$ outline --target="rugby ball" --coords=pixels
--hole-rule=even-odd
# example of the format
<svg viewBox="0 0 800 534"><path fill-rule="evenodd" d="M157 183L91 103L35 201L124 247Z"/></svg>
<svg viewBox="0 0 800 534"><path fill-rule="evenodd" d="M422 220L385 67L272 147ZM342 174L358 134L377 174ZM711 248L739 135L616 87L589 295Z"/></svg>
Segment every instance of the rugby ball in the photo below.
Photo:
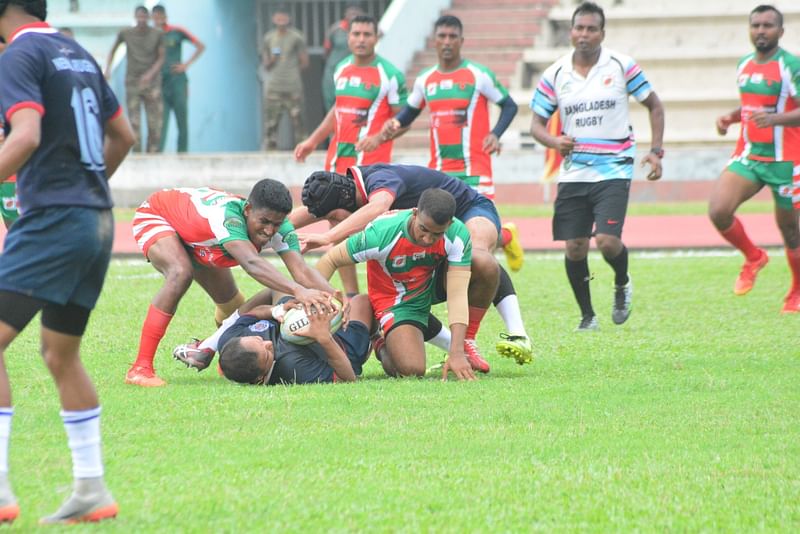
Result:
<svg viewBox="0 0 800 534"><path fill-rule="evenodd" d="M313 338L296 333L304 328L309 324L309 320L305 310L301 307L287 309L280 327L280 335L286 341L298 345L306 345L314 342ZM330 321L330 332L335 333L341 327L343 316L341 307L336 304L337 312Z"/></svg>

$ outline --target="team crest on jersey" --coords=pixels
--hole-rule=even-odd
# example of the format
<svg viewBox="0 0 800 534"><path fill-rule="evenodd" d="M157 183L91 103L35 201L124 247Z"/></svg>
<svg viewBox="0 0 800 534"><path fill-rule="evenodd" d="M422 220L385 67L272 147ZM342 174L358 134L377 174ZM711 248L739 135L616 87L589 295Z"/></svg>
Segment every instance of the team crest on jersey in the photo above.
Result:
<svg viewBox="0 0 800 534"><path fill-rule="evenodd" d="M429 95L435 95L437 91L437 84L435 83L431 83L426 86L426 93Z"/></svg>
<svg viewBox="0 0 800 534"><path fill-rule="evenodd" d="M349 78L349 85L352 87L358 87L361 85L362 81L360 77L356 76Z"/></svg>
<svg viewBox="0 0 800 534"><path fill-rule="evenodd" d="M763 82L764 81L764 77L763 73L757 72L758 73L753 73L750 77L750 79L751 83L755 84L759 84Z"/></svg>
<svg viewBox="0 0 800 534"><path fill-rule="evenodd" d="M442 80L440 83L440 88L443 90L448 90L453 89L454 85L453 80L449 79L445 79L447 80Z"/></svg>
<svg viewBox="0 0 800 534"><path fill-rule="evenodd" d="M17 204L16 199L15 197L3 197L3 205L5 209L9 210L13 210L17 208Z"/></svg>
<svg viewBox="0 0 800 534"><path fill-rule="evenodd" d="M413 253L412 258L413 261L417 261L421 260L426 257L426 252L424 251L420 251L422 252L417 252Z"/></svg>
<svg viewBox="0 0 800 534"><path fill-rule="evenodd" d="M348 79L345 77L341 77L337 79L336 84L336 89L338 90L342 90L346 87Z"/></svg>
<svg viewBox="0 0 800 534"><path fill-rule="evenodd" d="M269 322L265 320L261 320L248 327L250 331L255 332L261 332L269 330L271 326Z"/></svg>
<svg viewBox="0 0 800 534"><path fill-rule="evenodd" d="M613 76L609 75L605 77L604 77L602 81L602 84L607 87L611 86L613 81Z"/></svg>
<svg viewBox="0 0 800 534"><path fill-rule="evenodd" d="M392 266L396 268L401 268L405 266L407 259L406 255L402 255L396 257L392 259Z"/></svg>
<svg viewBox="0 0 800 534"><path fill-rule="evenodd" d="M240 229L244 228L243 222L240 218L234 217L228 217L224 222L224 226L227 228Z"/></svg>
<svg viewBox="0 0 800 534"><path fill-rule="evenodd" d="M778 195L784 198L792 198L793 188L791 185L783 185L778 188Z"/></svg>

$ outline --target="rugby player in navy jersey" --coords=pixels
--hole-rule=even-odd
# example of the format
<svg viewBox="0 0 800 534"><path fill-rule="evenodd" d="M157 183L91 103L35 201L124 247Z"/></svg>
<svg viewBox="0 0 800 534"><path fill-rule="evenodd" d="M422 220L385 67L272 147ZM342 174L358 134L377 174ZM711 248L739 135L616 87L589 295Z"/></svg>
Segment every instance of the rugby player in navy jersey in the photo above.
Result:
<svg viewBox="0 0 800 534"><path fill-rule="evenodd" d="M485 276L487 280L499 280L499 285L492 289L493 302L500 312L508 330L496 344L497 353L523 364L532 361L533 351L523 323L515 290L509 276L501 276L498 262L493 256L501 226L499 216L492 201L482 195L460 180L439 171L416 165L377 164L349 168L346 175L330 172L316 172L307 178L303 190L303 206L296 209L288 216L297 229L321 218L342 222L323 234L310 234L300 235L303 251L339 242L350 235L363 229L368 223L387 210L412 208L416 206L422 193L429 188L442 189L452 194L456 202L456 217L465 223L473 243L472 270ZM473 368L484 373L489 371L489 365L476 350L475 338L485 310L471 307L469 327L467 331L467 355ZM437 341L435 336L430 342L445 349L449 343L449 333L443 328L441 332L444 339Z"/></svg>
<svg viewBox="0 0 800 534"><path fill-rule="evenodd" d="M8 480L8 444L12 412L10 386L3 359L6 349L32 319L41 310L41 353L59 391L62 417L72 455L74 481L73 492L53 515L43 518L42 523L71 523L115 518L118 506L104 483L99 424L100 409L95 389L81 362L79 348L91 312L100 294L109 262L114 231L108 178L114 173L134 143L133 131L93 57L76 43L45 23L47 8L45 0L0 0L0 37L10 44L0 58L0 106L6 129L6 141L0 149L0 181L16 172L22 216L10 227L0 261L0 521L13 521L20 511ZM38 470L27 475L42 476Z"/></svg>

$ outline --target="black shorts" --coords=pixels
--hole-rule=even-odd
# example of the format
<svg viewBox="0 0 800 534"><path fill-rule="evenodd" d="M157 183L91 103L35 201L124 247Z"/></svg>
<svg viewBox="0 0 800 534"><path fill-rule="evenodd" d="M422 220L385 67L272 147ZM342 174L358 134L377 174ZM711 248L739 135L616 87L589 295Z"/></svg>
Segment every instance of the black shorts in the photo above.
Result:
<svg viewBox="0 0 800 534"><path fill-rule="evenodd" d="M562 183L558 185L558 193L555 203L552 227L554 240L567 240L592 236L596 234L604 234L621 237L627 208L631 181L626 179L614 179L597 182Z"/></svg>

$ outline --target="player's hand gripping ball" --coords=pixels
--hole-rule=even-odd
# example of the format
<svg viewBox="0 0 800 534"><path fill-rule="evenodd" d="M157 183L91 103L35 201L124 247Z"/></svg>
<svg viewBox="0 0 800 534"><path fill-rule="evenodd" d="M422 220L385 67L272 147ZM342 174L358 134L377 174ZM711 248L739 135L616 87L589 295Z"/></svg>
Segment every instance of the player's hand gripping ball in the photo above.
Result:
<svg viewBox="0 0 800 534"><path fill-rule="evenodd" d="M298 333L310 324L308 317L305 311L302 307L297 307L286 310L280 329L280 335L286 341L298 345L306 345L316 341L311 337ZM336 314L330 319L330 331L333 335L342 325L342 321L343 315L341 306L333 300L331 304L336 310Z"/></svg>

